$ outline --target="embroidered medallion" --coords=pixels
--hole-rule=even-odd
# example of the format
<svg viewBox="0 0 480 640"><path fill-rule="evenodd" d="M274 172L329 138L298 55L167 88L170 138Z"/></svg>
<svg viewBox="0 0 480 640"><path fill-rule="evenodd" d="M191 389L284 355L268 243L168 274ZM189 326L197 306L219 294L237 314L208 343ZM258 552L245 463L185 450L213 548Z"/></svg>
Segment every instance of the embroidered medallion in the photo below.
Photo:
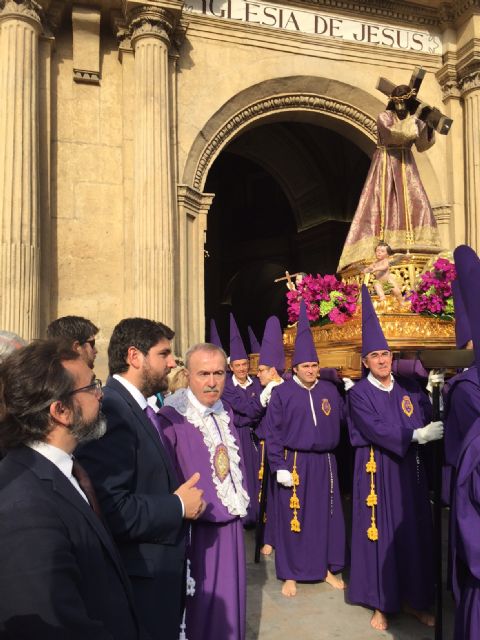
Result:
<svg viewBox="0 0 480 640"><path fill-rule="evenodd" d="M413 414L414 409L413 405L409 396L405 395L402 400L401 404L403 412L409 417Z"/></svg>
<svg viewBox="0 0 480 640"><path fill-rule="evenodd" d="M321 407L323 412L326 416L329 416L331 411L331 406L328 399L322 399L322 403Z"/></svg>
<svg viewBox="0 0 480 640"><path fill-rule="evenodd" d="M230 465L227 447L222 443L217 446L215 450L213 463L216 475L220 482L223 482L228 475L230 470Z"/></svg>

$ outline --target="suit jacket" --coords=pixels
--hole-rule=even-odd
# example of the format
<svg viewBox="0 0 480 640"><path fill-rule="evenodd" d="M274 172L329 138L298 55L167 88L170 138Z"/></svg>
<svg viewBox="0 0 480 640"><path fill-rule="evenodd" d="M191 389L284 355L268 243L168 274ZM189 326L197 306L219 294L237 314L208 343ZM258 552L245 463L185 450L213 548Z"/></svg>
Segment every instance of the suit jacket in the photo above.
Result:
<svg viewBox="0 0 480 640"><path fill-rule="evenodd" d="M77 640L130 640L140 638L129 581L110 535L97 515L64 475L51 461L32 449L22 446L7 453L0 466L0 638L17 640L31 638Z"/></svg>
<svg viewBox="0 0 480 640"><path fill-rule="evenodd" d="M107 420L107 432L101 439L79 447L76 455L88 472L95 487L103 511L118 546L127 571L131 579L141 620L153 638L178 638L178 627L183 605L185 549L185 530L180 499L172 493L180 486L170 455L163 446L155 429L134 398L123 385L113 378L109 378L105 387L102 408Z"/></svg>

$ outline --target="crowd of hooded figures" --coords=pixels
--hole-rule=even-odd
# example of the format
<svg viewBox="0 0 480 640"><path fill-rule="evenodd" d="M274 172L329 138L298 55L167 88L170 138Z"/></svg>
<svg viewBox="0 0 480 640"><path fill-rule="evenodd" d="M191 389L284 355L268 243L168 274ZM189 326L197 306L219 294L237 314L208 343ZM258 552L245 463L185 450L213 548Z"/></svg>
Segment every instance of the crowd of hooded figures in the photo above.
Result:
<svg viewBox="0 0 480 640"><path fill-rule="evenodd" d="M474 348L476 363L445 383L443 420L434 420L426 383L416 375L399 375L366 286L362 288L362 378L355 382L340 379L335 370L321 369L303 300L300 307L291 371L286 371L281 324L275 316L268 319L261 344L252 344L252 352L259 352L256 376L250 376L248 356L233 315L230 319L229 364L213 322L209 342L192 345L179 368L172 351L173 330L157 320L125 318L114 329L108 345L108 379L105 385L94 374L97 327L84 317L66 316L49 324L47 338L28 344L6 331L0 334L0 627L0 638L155 640L244 640L246 631L246 576L244 528L259 526L263 556L274 555L276 574L285 598L297 597L297 582L325 582L335 589L346 590L347 602L372 609L371 626L380 631L387 629L390 615L405 610L424 624L433 627L434 583L433 531L428 466L430 443L445 438L444 500L450 507L448 580L456 599L455 640L474 640L480 636L480 387L478 361L480 349L480 260L468 246L454 251L458 278L454 286L457 348ZM347 430L354 457L349 487L341 470L350 461L337 457L342 436ZM352 496L351 536L346 534L341 487Z"/></svg>

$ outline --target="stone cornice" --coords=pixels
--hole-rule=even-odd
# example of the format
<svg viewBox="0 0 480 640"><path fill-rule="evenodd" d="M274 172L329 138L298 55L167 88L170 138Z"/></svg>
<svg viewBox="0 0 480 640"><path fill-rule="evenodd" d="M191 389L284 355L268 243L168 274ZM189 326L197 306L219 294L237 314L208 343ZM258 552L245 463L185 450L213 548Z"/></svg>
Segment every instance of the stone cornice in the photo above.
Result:
<svg viewBox="0 0 480 640"><path fill-rule="evenodd" d="M418 26L439 26L441 22L442 17L438 9L434 7L427 7L407 2L391 2L387 0L296 0L295 4L300 5L307 5L311 7L317 6L327 11L330 11L368 16L370 16L376 20L380 20L384 19L412 24Z"/></svg>
<svg viewBox="0 0 480 640"><path fill-rule="evenodd" d="M36 27L40 27L41 28L44 21L44 11L40 4L34 0L2 0L0 3L0 20L11 18L15 18L28 21Z"/></svg>

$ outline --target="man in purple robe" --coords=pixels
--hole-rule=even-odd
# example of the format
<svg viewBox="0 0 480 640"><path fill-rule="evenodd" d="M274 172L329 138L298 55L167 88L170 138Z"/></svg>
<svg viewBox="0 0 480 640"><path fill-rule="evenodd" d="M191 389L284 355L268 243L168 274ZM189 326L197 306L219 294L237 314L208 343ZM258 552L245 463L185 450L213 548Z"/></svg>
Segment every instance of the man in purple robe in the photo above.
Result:
<svg viewBox="0 0 480 640"><path fill-rule="evenodd" d="M293 360L293 378L274 388L267 411L266 426L267 453L271 469L276 475L275 500L275 552L277 578L284 581L282 592L287 597L296 596L296 581L326 581L335 588L344 589L343 580L333 574L342 570L345 564L346 548L344 523L334 450L339 442L343 402L334 384L318 379L319 364L306 313L305 304L302 300Z"/></svg>
<svg viewBox="0 0 480 640"><path fill-rule="evenodd" d="M257 379L253 379L248 375L249 367L249 362L245 347L233 315L230 313L230 367L232 374L226 380L222 398L231 408L233 412L235 426L238 432L245 471L247 489L250 497L250 502L247 513L243 523L246 527L255 525L258 517L258 463L259 455L254 432L263 411L258 399L261 389Z"/></svg>
<svg viewBox="0 0 480 640"><path fill-rule="evenodd" d="M179 476L184 479L190 477L193 468L200 471L199 487L204 491L205 510L191 528L187 556L189 561L190 585L194 581L194 588L187 591L185 624L188 640L243 640L245 635L246 593L244 540L241 520L246 514L249 498L245 486L237 432L234 425L232 412L223 406L221 399L226 373L226 356L221 348L208 343L193 346L186 354L189 387L167 397L165 405L158 414L163 432L170 445Z"/></svg>
<svg viewBox="0 0 480 640"><path fill-rule="evenodd" d="M453 574L452 581L457 607L455 618L455 640L462 640L478 638L480 634L480 549L478 532L480 523L480 419L478 418L472 423L462 426L456 441L459 454L455 461L455 482L451 513L452 524L451 533L452 562ZM469 408L474 404L478 386L475 390L474 373L478 376L480 360L480 298L479 293L480 271L480 261L475 253L470 247L462 246L455 250L454 255L460 289L475 353L475 365L468 370L471 374L471 381L468 387L466 381L459 385L451 400L452 404L450 411L456 410L460 416L465 403L465 423L474 415L475 407ZM466 393L470 390L470 399L465 392L462 397L458 393L462 385ZM480 382L477 376L476 384Z"/></svg>
<svg viewBox="0 0 480 640"><path fill-rule="evenodd" d="M351 603L364 605L375 610L370 623L374 629L384 630L388 627L387 614L398 612L403 607L427 625L433 626L434 618L428 611L433 602L433 530L425 467L422 461L421 445L443 437L443 424L439 421L430 423L431 409L427 396L415 380L392 376L392 354L386 341L371 302L367 287L362 286L362 363L369 373L348 392L350 438L355 451L353 494L351 568L348 598Z"/></svg>
<svg viewBox="0 0 480 640"><path fill-rule="evenodd" d="M260 550L262 554L267 556L272 554L275 544L274 537L275 531L274 486L276 482L276 476L272 474L267 463L266 446L265 442L266 434L266 410L270 401L273 388L284 382L282 375L285 368L285 357L283 345L283 336L280 322L276 316L270 316L266 323L259 356L257 377L263 389L259 396L259 401L263 409L264 413L256 430L256 435L259 441L260 452L258 477L260 482L267 483L267 492L265 522L263 537L263 545ZM265 475L268 468L268 479Z"/></svg>

